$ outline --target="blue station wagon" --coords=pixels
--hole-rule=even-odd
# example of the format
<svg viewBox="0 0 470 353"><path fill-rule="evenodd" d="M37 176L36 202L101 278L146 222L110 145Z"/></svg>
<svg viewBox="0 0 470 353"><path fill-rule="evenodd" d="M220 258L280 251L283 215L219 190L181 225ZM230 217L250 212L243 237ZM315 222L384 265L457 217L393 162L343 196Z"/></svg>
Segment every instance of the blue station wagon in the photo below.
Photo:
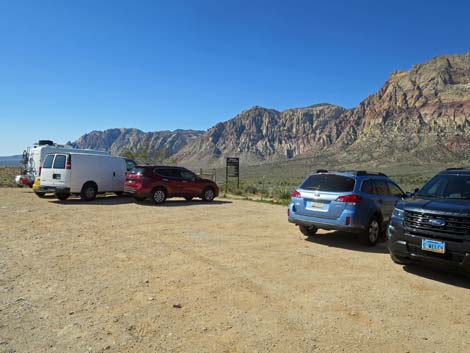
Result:
<svg viewBox="0 0 470 353"><path fill-rule="evenodd" d="M320 229L345 231L358 234L359 240L366 245L374 245L382 234L383 236L394 209L396 202L404 198L405 194L399 186L384 174L380 173L371 173L364 171L332 171L320 170L306 178L302 184L292 193L291 201L288 207L288 221L297 225L302 233L307 236L313 236Z"/></svg>

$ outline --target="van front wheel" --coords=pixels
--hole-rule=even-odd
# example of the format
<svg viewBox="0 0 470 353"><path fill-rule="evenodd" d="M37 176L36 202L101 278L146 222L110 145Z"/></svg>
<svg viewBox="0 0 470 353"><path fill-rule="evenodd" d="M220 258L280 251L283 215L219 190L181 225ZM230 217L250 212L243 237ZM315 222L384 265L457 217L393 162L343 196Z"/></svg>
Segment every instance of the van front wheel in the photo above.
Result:
<svg viewBox="0 0 470 353"><path fill-rule="evenodd" d="M85 183L80 193L80 196L83 201L92 201L96 198L97 192L97 188L95 184L91 182L87 182L89 183Z"/></svg>

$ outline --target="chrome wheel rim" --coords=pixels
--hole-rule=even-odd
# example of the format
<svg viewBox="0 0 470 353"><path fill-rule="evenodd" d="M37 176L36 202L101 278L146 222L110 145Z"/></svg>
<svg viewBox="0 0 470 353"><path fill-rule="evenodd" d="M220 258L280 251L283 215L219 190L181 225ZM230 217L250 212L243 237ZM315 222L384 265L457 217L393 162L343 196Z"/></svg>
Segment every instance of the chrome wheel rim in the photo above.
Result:
<svg viewBox="0 0 470 353"><path fill-rule="evenodd" d="M377 221L375 219L371 221L369 228L369 239L371 242L375 242L378 238L379 232L379 225Z"/></svg>
<svg viewBox="0 0 470 353"><path fill-rule="evenodd" d="M154 194L153 199L154 197L155 202L160 203L164 201L165 197L165 195L163 191L161 190L157 190Z"/></svg>
<svg viewBox="0 0 470 353"><path fill-rule="evenodd" d="M212 200L214 197L214 193L211 189L207 189L209 190L206 190L205 195L205 199L208 200Z"/></svg>

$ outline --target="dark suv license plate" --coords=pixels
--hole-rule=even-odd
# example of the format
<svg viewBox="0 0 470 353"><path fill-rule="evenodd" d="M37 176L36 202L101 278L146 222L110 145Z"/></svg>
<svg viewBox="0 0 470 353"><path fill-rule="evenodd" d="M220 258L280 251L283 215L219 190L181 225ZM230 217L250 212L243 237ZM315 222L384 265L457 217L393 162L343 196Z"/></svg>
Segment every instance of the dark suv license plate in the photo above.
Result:
<svg viewBox="0 0 470 353"><path fill-rule="evenodd" d="M445 253L445 242L438 241L425 239L422 239L422 247L421 245L422 250L443 254Z"/></svg>

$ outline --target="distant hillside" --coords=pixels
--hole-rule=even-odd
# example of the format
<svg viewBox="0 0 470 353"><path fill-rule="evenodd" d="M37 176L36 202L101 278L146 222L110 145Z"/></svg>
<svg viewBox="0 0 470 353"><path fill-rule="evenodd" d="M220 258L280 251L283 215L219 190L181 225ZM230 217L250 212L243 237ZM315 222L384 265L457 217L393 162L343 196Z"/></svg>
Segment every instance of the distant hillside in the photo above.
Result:
<svg viewBox="0 0 470 353"><path fill-rule="evenodd" d="M19 167L22 159L22 156L20 155L16 155L12 156L0 156L0 166L5 167Z"/></svg>
<svg viewBox="0 0 470 353"><path fill-rule="evenodd" d="M410 70L394 72L378 92L368 97L356 107L348 110L331 104L319 104L304 108L289 109L281 112L257 106L242 112L230 120L219 123L205 132L188 130L167 131L147 133L134 129L113 129L84 135L74 143L75 147L105 149L118 154L126 152L144 156L149 160L165 160L191 166L221 166L227 156L239 156L243 164L247 165L301 158L338 163L400 162L419 163L470 162L470 54L458 55L439 56L425 63L413 66Z"/></svg>
<svg viewBox="0 0 470 353"><path fill-rule="evenodd" d="M74 142L69 144L77 148L85 148L108 151L117 155L126 155L137 159L141 162L161 161L170 158L184 147L188 142L202 134L202 131L188 130L146 132L136 129L110 129L103 131L93 131L84 135Z"/></svg>

